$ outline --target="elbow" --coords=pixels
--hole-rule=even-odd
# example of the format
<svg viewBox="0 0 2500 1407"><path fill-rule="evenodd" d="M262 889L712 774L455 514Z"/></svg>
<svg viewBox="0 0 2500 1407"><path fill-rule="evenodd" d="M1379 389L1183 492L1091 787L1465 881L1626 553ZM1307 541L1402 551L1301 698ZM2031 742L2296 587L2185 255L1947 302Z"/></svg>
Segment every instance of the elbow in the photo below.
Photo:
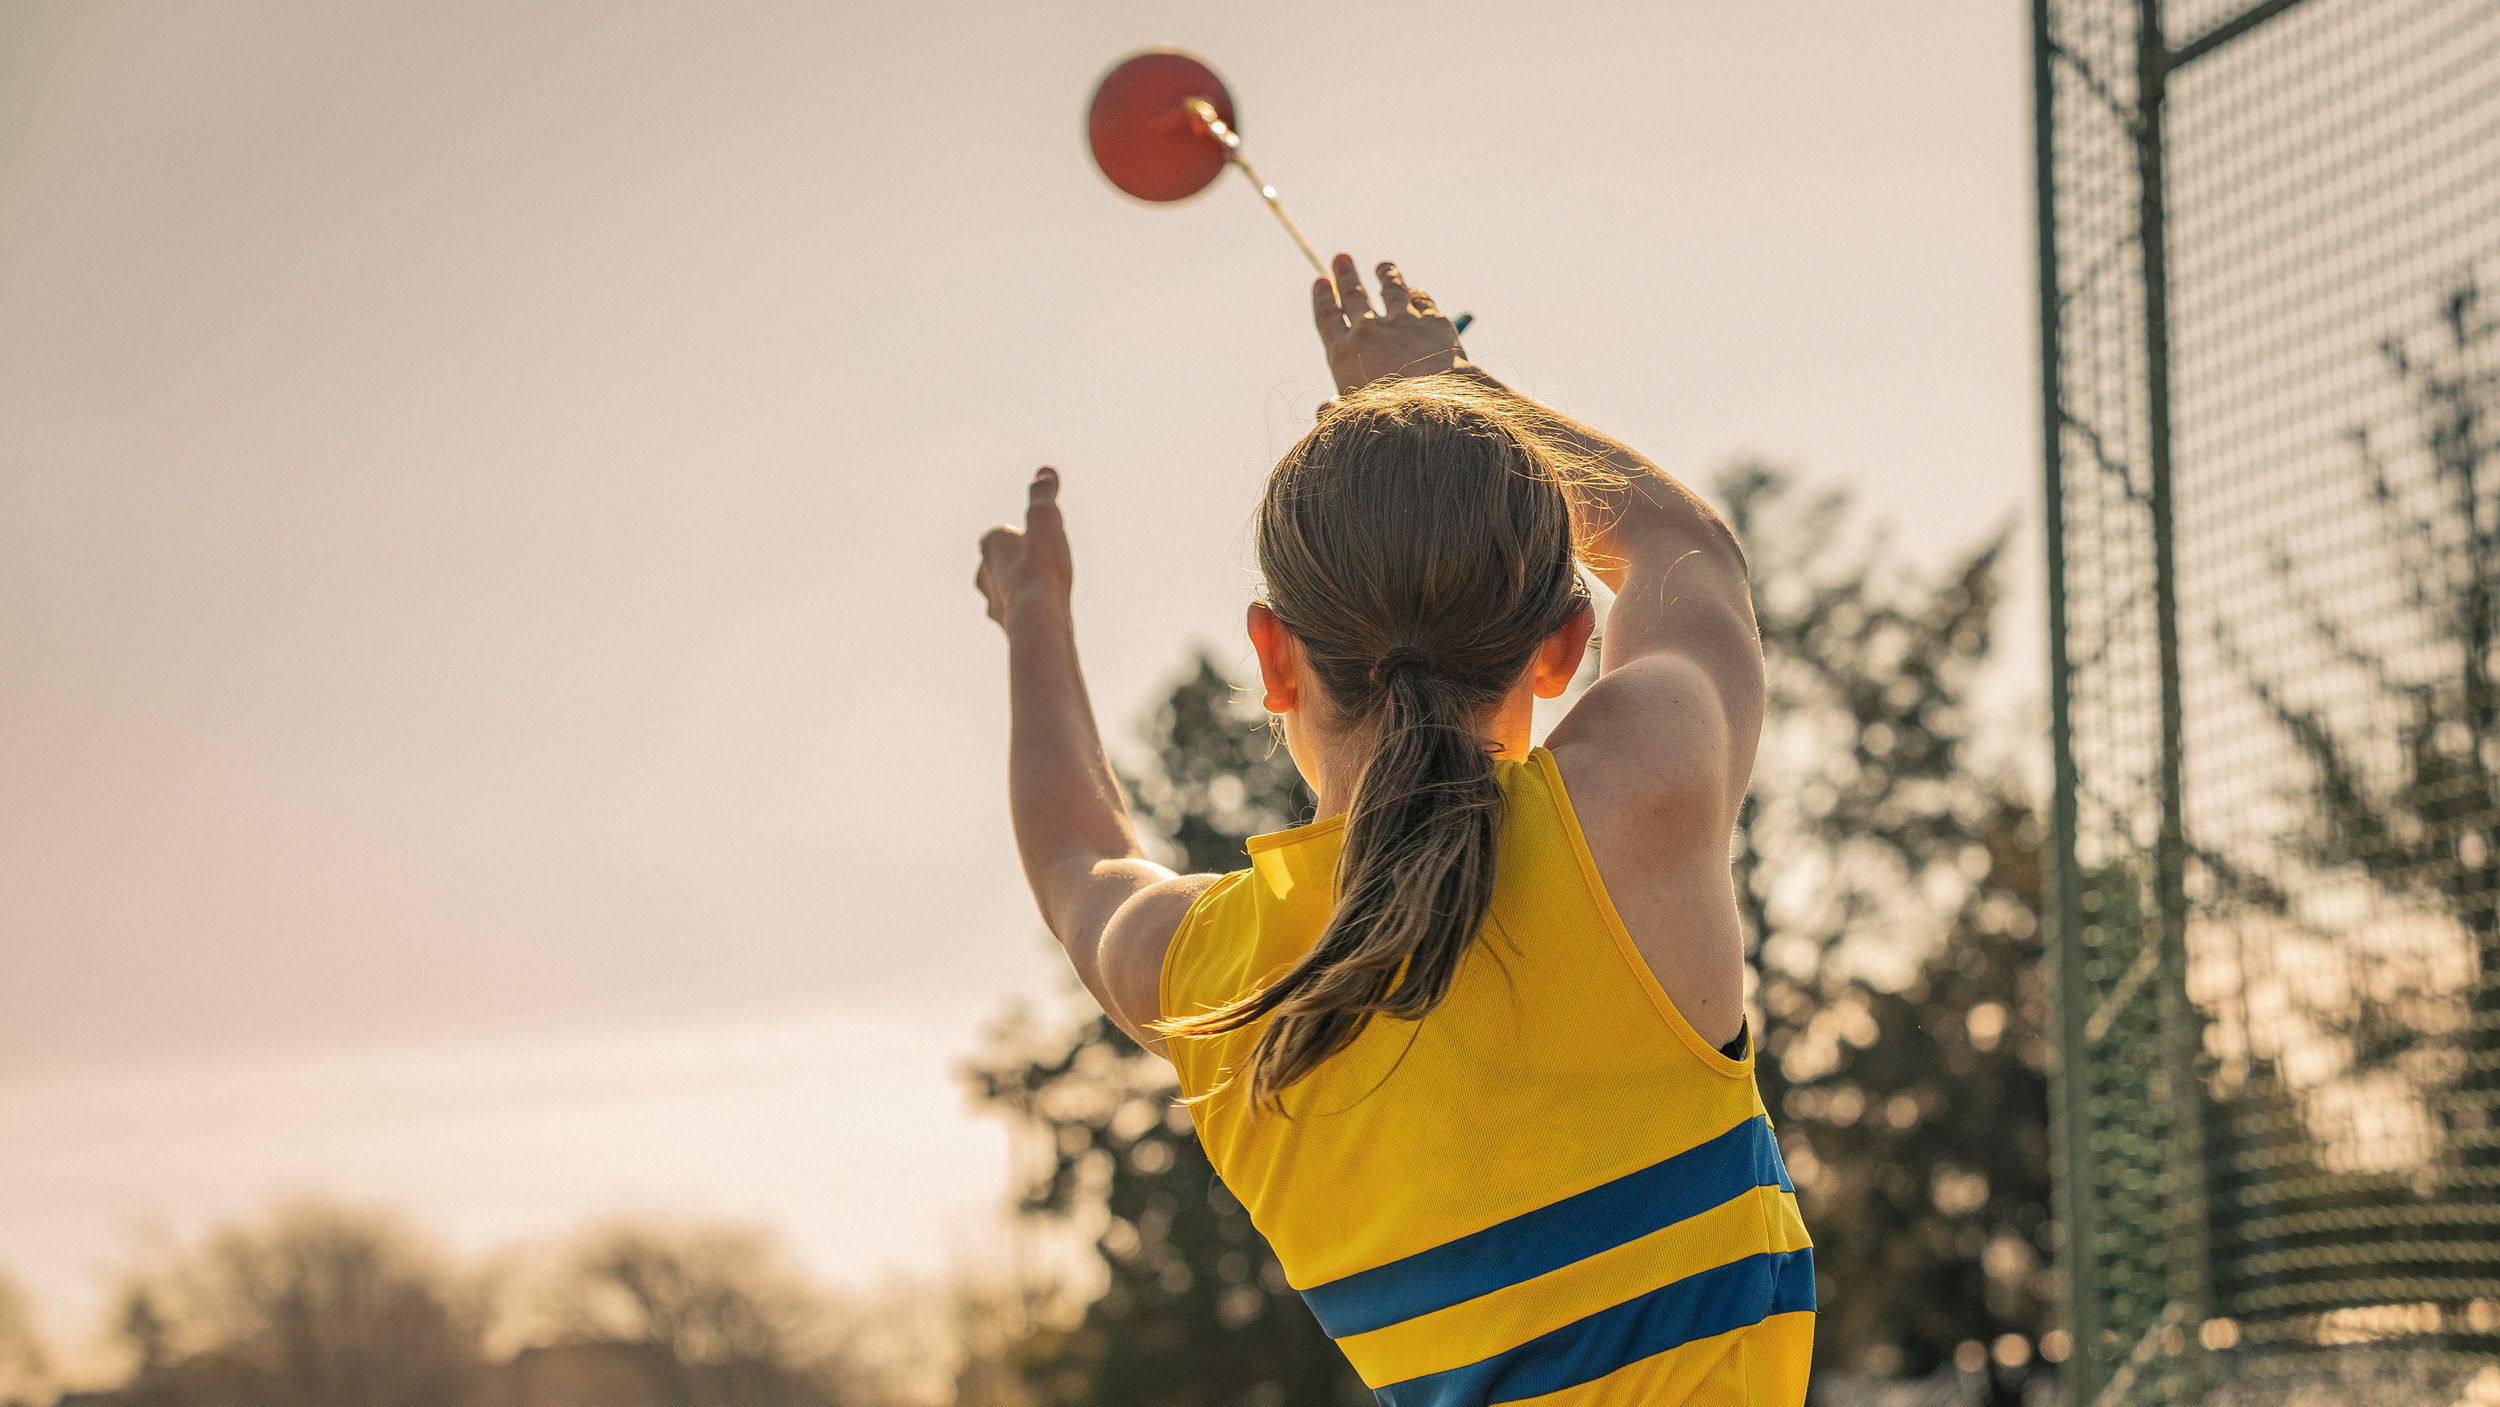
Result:
<svg viewBox="0 0 2500 1407"><path fill-rule="evenodd" d="M1749 581L1749 562L1742 543L1732 528L1720 515L1704 507L1701 513L1703 531L1700 535L1705 548L1741 581Z"/></svg>

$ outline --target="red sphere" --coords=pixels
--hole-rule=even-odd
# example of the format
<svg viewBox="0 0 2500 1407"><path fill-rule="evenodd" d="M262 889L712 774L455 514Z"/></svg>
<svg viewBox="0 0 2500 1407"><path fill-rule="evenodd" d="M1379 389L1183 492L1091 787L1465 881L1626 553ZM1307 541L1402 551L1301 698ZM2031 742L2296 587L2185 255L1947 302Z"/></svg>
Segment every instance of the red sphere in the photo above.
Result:
<svg viewBox="0 0 2500 1407"><path fill-rule="evenodd" d="M1098 169L1121 191L1145 201L1170 202L1193 196L1217 178L1227 162L1227 148L1203 128L1182 103L1193 96L1208 101L1228 127L1238 128L1230 95L1211 69L1192 56L1173 50L1148 50L1131 56L1113 67L1096 86L1088 117L1089 144Z"/></svg>

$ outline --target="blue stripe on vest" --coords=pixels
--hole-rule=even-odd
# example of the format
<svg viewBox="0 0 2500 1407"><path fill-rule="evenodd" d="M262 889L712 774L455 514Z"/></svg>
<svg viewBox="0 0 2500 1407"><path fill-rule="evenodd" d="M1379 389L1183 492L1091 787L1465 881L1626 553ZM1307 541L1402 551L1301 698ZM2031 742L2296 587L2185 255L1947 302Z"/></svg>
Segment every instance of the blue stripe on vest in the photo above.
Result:
<svg viewBox="0 0 2500 1407"><path fill-rule="evenodd" d="M1773 1315L1815 1309L1814 1275L1811 1249L1759 1254L1681 1279L1479 1362L1383 1387L1375 1395L1382 1407L1474 1407L1531 1398L1592 1382L1633 1363L1684 1344L1754 1325Z"/></svg>
<svg viewBox="0 0 2500 1407"><path fill-rule="evenodd" d="M1766 1117L1756 1116L1685 1152L1615 1180L1411 1256L1302 1291L1305 1300L1330 1337L1342 1338L1396 1324L1530 1279L1639 1238L1720 1205L1753 1188L1772 1185L1793 1192Z"/></svg>

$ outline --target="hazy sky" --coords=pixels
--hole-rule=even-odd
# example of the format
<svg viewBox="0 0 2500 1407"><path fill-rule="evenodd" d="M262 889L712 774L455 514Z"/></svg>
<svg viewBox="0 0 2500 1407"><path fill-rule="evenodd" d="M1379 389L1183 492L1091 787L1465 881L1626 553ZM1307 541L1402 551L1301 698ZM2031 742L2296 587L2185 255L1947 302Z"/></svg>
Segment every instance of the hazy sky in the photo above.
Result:
<svg viewBox="0 0 2500 1407"><path fill-rule="evenodd" d="M1015 508L1034 464L1062 465L1078 558L1080 634L1105 726L1126 735L1197 640L1236 665L1249 502L1324 392L1298 254L1234 177L1183 207L1144 208L1109 191L1081 148L1083 101L1109 61L1155 41L1199 50L1230 80L1250 151L1321 248L1396 259L1446 307L1478 314L1469 348L1498 372L1694 476L1745 450L1855 485L1914 552L1933 556L2032 509L2035 453L2025 51L2019 6L1997 3L799 5L151 4L25 0L0 10L0 1111L51 1110L49 1249L12 1251L37 1218L0 1216L0 1262L48 1288L76 1237L146 1216L190 1217L319 1177L352 1194L375 1152L290 1162L288 1139L227 1129L221 1191L183 1201L179 1171L98 1181L74 1168L124 1166L204 1070L283 1071L341 1108L380 1060L475 1071L432 1095L437 1111L499 1087L490 1053L609 1071L622 1099L704 1030L883 1062L931 1091L1000 997L1052 981L1004 824L1002 651L969 586L977 532ZM623 1115L584 1145L509 1144L544 1205L707 1185L701 1166L634 1181L657 1123ZM865 1263L809 1202L851 1191L749 1195L740 1209L818 1225L812 1258L844 1274ZM951 1104L889 1137L951 1167L972 1147ZM458 1231L476 1208L413 1174L371 1187ZM715 1142L720 1180L736 1181L800 1101ZM0 1127L0 1207L32 1167ZM302 1138L358 1138L306 1111Z"/></svg>

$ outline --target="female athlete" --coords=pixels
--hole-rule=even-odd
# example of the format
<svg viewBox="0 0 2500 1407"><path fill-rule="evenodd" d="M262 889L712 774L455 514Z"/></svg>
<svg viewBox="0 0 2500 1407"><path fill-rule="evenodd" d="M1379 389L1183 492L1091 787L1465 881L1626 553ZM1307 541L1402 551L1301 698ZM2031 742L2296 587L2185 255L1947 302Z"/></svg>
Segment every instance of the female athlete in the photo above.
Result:
<svg viewBox="0 0 2500 1407"><path fill-rule="evenodd" d="M1248 870L1179 876L1143 856L1093 722L1070 624L1071 563L1052 469L1033 479L1025 527L987 533L977 583L1010 645L1012 819L1025 870L1044 917L1105 1012L1175 1067L1212 1163L1361 1377L1390 1405L1802 1404L1815 1300L1811 1250L1754 1081L1728 845L1765 709L1763 666L1742 553L1723 522L1675 479L1620 443L1513 393L1465 359L1450 321L1385 263L1376 310L1348 256L1312 289L1322 344L1340 395L1273 470L1255 517L1263 596L1247 608L1266 704L1319 804L1310 824L1248 841ZM1580 567L1613 590L1597 679L1539 747L1530 746L1532 700L1559 696L1578 669L1595 623Z"/></svg>

